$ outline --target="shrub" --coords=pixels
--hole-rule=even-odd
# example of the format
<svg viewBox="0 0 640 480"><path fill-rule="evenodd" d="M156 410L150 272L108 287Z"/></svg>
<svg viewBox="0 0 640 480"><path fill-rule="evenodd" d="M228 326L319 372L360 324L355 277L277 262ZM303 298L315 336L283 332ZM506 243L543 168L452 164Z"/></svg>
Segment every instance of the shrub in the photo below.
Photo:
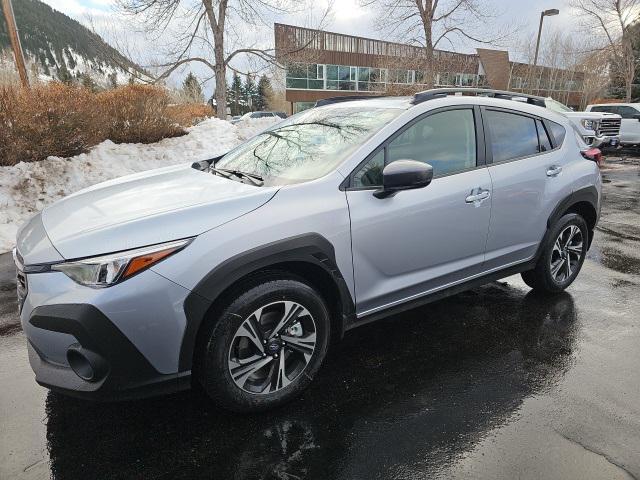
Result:
<svg viewBox="0 0 640 480"><path fill-rule="evenodd" d="M109 139L116 143L149 143L156 142L164 138L182 135L184 131L168 113L169 98L165 90L160 87L145 85L129 85L123 87L102 92L97 95L98 108L103 119L104 137Z"/></svg>
<svg viewBox="0 0 640 480"><path fill-rule="evenodd" d="M44 159L49 156L67 157L85 152L91 147L106 139L116 142L147 143L155 142L163 138L178 136L185 133L183 127L211 114L210 108L205 105L191 105L169 106L169 96L164 88L144 85L129 85L106 91L95 93L86 88L58 83L38 84L28 90L12 86L0 87L0 166L13 165L21 161L30 162Z"/></svg>
<svg viewBox="0 0 640 480"><path fill-rule="evenodd" d="M205 119L214 115L214 111L208 104L194 103L189 103L185 104L181 104L169 105L167 109L170 116L174 121L174 122L183 127L189 127Z"/></svg>
<svg viewBox="0 0 640 480"><path fill-rule="evenodd" d="M29 90L12 87L0 87L0 165L12 165L21 161L31 161L45 158L50 155L61 156L77 155L101 140L100 131L96 128L97 112L88 106L93 103L93 93L83 88L54 83L49 85L37 85Z"/></svg>

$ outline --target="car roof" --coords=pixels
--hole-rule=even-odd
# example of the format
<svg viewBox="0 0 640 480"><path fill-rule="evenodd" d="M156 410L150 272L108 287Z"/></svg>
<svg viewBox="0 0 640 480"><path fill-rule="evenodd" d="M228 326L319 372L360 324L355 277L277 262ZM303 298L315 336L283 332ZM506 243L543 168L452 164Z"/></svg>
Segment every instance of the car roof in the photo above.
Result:
<svg viewBox="0 0 640 480"><path fill-rule="evenodd" d="M394 108L407 110L425 105L431 105L435 108L452 105L470 104L492 106L515 110L550 119L562 124L567 118L558 113L536 104L527 103L527 99L531 98L537 102L544 101L544 97L509 92L495 91L501 93L498 97L471 95L456 95L457 89L451 89L451 95L448 89L435 89L427 92L437 93L427 99L416 102L417 96L398 96L338 97L317 102L322 104L315 108L351 108L355 107L376 108ZM506 93L510 94L517 100L504 97ZM483 92L488 90L482 89L469 89ZM447 90L446 94L440 92ZM460 89L465 93L465 89Z"/></svg>

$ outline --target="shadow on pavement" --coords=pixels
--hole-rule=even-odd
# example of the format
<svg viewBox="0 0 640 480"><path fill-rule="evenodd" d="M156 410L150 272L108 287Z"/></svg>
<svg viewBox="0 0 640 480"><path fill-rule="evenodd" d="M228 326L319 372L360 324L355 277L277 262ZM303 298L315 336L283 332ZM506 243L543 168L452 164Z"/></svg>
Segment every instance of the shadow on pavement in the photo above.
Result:
<svg viewBox="0 0 640 480"><path fill-rule="evenodd" d="M472 447L488 430L508 422L525 399L554 384L568 368L579 322L571 295L566 293L547 299L500 284L492 284L351 332L332 352L325 367L302 398L274 412L251 416L231 414L212 406L201 392L196 391L143 401L107 404L86 402L49 393L46 405L46 422L51 471L54 478L256 478L260 479L333 478L411 478L415 475L426 479L441 472Z"/></svg>

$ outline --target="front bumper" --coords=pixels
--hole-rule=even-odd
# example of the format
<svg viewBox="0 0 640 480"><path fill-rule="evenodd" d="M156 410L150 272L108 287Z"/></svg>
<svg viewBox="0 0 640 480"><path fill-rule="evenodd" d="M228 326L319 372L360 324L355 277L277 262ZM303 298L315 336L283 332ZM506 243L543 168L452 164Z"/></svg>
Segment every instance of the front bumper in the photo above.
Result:
<svg viewBox="0 0 640 480"><path fill-rule="evenodd" d="M613 147L617 147L620 143L619 136L586 136L582 137L589 146L597 148L609 146Z"/></svg>
<svg viewBox="0 0 640 480"><path fill-rule="evenodd" d="M72 395L100 400L114 400L136 398L177 391L190 387L190 370L180 371L179 359L186 321L182 304L190 291L148 270L122 283L108 288L94 289L78 285L60 272L27 274L28 290L21 314L22 326L28 340L29 359L38 383L53 390Z"/></svg>
<svg viewBox="0 0 640 480"><path fill-rule="evenodd" d="M68 359L66 364L49 358L29 340L28 345L29 361L36 375L36 381L41 385L56 391L79 397L103 400L117 400L137 398L173 392L190 387L190 372L179 374L162 374L156 370L142 354L104 314L94 306L86 304L62 304L37 307L30 316L29 323L34 327L51 333L71 336L76 341L67 347L67 351L81 352L91 370L80 370L83 378L71 366Z"/></svg>

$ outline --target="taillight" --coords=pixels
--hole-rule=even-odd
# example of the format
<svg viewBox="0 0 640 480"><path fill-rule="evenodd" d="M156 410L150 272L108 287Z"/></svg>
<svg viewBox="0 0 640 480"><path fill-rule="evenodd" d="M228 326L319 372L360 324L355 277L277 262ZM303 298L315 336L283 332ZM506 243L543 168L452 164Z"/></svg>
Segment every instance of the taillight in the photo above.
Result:
<svg viewBox="0 0 640 480"><path fill-rule="evenodd" d="M601 150L597 148L590 148L585 150L581 150L581 153L584 158L595 162L600 166L601 166L603 162L603 158Z"/></svg>

